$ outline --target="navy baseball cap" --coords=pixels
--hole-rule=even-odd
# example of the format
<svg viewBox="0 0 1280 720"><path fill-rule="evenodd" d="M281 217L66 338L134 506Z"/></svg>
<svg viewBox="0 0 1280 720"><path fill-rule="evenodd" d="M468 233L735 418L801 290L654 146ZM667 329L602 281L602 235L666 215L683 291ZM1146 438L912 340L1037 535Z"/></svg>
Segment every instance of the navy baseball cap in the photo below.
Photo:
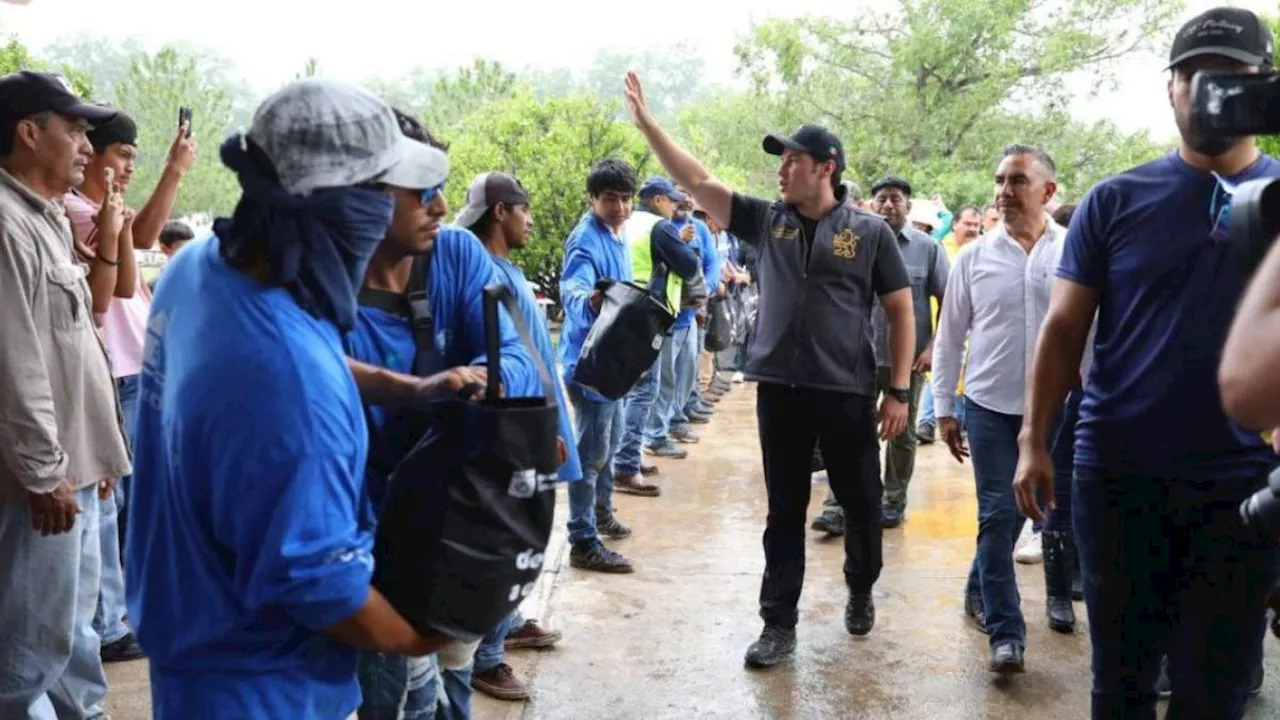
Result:
<svg viewBox="0 0 1280 720"><path fill-rule="evenodd" d="M842 144L839 138L825 127L814 124L805 124L789 137L776 134L768 134L763 141L763 149L768 154L779 156L787 149L805 153L810 155L819 162L834 161L838 170L842 172L847 168Z"/></svg>
<svg viewBox="0 0 1280 720"><path fill-rule="evenodd" d="M1245 64L1270 68L1274 65L1274 41L1270 28L1254 13L1242 8L1218 7L1207 11L1191 19L1180 28L1171 47L1169 63L1166 69L1171 69L1191 58L1208 55L1223 56Z"/></svg>
<svg viewBox="0 0 1280 720"><path fill-rule="evenodd" d="M646 180L641 187L638 194L643 199L648 198L658 195L666 196L677 202L685 202L688 198L686 194L678 191L673 183L667 178L660 176L653 176Z"/></svg>

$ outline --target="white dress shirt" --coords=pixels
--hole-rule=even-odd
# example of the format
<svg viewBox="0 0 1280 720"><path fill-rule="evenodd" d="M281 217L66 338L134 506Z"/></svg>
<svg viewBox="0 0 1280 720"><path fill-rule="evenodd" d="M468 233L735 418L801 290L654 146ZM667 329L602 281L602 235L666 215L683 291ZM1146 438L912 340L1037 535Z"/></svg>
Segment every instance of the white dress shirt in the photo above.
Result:
<svg viewBox="0 0 1280 720"><path fill-rule="evenodd" d="M986 409L1009 415L1022 415L1024 407L1026 378L1033 359L1038 334L1049 308L1050 292L1062 252L1066 230L1049 219L1043 234L1028 252L1009 235L1003 223L960 250L951 271L934 346L933 375L936 416L953 418L956 390L963 363L965 375L965 397ZM968 358L965 364L966 339L968 343Z"/></svg>

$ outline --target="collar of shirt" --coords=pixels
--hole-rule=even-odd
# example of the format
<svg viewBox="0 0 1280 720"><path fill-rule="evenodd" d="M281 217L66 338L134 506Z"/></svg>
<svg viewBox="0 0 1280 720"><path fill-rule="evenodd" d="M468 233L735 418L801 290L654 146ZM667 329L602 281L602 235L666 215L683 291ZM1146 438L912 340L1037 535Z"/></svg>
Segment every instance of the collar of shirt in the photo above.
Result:
<svg viewBox="0 0 1280 720"><path fill-rule="evenodd" d="M62 216L63 208L59 203L47 199L40 196L6 170L0 167L0 184L29 204L33 210L53 216Z"/></svg>

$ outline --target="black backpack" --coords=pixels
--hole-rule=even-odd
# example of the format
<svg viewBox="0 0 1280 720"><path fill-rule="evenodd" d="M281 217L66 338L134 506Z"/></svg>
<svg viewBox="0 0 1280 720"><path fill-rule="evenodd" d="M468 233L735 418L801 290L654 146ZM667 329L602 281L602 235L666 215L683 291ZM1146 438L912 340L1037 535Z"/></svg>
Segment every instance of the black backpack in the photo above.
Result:
<svg viewBox="0 0 1280 720"><path fill-rule="evenodd" d="M664 302L634 283L602 280L595 287L603 292L602 307L585 340L572 380L609 400L618 400L625 396L653 365L658 356L675 316Z"/></svg>

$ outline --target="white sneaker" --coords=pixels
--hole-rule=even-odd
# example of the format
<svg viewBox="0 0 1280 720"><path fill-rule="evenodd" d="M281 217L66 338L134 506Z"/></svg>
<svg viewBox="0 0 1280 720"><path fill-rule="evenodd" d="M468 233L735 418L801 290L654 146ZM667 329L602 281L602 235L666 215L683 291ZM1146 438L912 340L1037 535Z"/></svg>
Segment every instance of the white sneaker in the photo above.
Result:
<svg viewBox="0 0 1280 720"><path fill-rule="evenodd" d="M732 375L731 382L737 384L743 383L745 379L744 373L740 372L736 372Z"/></svg>
<svg viewBox="0 0 1280 720"><path fill-rule="evenodd" d="M1043 559L1042 541L1040 533L1034 533L1026 541L1021 544L1015 552L1015 559L1017 563L1032 565L1041 563Z"/></svg>

